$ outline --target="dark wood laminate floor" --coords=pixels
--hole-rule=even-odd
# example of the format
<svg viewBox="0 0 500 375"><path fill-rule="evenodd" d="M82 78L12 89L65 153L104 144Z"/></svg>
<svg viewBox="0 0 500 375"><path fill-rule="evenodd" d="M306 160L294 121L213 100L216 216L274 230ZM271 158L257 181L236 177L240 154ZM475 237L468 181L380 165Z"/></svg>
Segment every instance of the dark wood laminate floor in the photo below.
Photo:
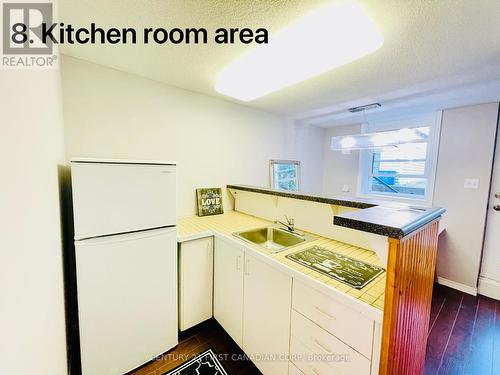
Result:
<svg viewBox="0 0 500 375"><path fill-rule="evenodd" d="M473 296L436 284L434 289L424 375L484 375L500 375L500 302L483 296Z"/></svg>
<svg viewBox="0 0 500 375"><path fill-rule="evenodd" d="M245 360L241 360L244 354L238 346L214 319L212 319L180 334L179 341L179 345L156 360L152 361L138 369L131 372L126 375L161 375L176 367L202 352L211 348L218 355L218 359L227 371L229 375L262 375L252 362ZM233 361L232 357L238 359Z"/></svg>

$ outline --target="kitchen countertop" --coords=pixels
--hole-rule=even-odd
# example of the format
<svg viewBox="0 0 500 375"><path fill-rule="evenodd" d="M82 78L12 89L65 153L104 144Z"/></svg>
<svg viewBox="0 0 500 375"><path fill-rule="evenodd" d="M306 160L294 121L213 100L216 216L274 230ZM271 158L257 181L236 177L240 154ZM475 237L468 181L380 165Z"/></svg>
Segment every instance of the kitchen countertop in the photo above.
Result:
<svg viewBox="0 0 500 375"><path fill-rule="evenodd" d="M417 207L407 204L396 202L391 202L354 197L325 197L302 193L283 191L265 188L243 185L227 185L227 189L233 189L283 197L317 202L347 207L358 208L359 210L339 214L334 216L333 223L335 225L394 238L400 239L430 222L440 217L445 212L445 208L435 207Z"/></svg>
<svg viewBox="0 0 500 375"><path fill-rule="evenodd" d="M256 245L250 244L233 236L232 233L274 224L266 220L234 211L230 211L220 215L197 217L197 216L178 219L178 241L181 242L213 235L218 235L231 240L260 255L260 258L281 267L292 275L304 281L314 282L327 291L331 291L342 294L369 308L376 320L381 320L384 303L384 297L386 278L385 272L378 276L363 289L358 290L286 258L287 255L316 245L377 266L384 267L375 252L316 235L317 239L302 245L296 246L288 250L273 254Z"/></svg>

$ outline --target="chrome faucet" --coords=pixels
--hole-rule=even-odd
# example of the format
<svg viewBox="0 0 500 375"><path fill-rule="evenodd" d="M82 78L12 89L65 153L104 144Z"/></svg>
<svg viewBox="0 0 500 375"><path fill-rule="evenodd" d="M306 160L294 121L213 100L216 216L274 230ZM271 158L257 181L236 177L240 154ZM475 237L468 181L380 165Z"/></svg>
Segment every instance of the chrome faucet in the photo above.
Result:
<svg viewBox="0 0 500 375"><path fill-rule="evenodd" d="M278 220L275 220L274 223L276 224L280 224L287 228L290 232L294 232L295 230L294 220L293 218L289 218L286 214L285 216L287 223L282 222Z"/></svg>

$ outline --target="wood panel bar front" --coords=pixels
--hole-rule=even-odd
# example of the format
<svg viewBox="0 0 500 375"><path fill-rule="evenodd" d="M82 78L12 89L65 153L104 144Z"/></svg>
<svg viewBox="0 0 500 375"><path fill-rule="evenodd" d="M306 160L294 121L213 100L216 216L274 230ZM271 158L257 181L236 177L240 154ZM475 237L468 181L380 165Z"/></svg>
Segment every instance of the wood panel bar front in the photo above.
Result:
<svg viewBox="0 0 500 375"><path fill-rule="evenodd" d="M398 239L389 238L387 273L387 279L385 292L384 313L379 374L384 375L422 375L424 367L426 346L436 262L439 227L439 218L405 237Z"/></svg>

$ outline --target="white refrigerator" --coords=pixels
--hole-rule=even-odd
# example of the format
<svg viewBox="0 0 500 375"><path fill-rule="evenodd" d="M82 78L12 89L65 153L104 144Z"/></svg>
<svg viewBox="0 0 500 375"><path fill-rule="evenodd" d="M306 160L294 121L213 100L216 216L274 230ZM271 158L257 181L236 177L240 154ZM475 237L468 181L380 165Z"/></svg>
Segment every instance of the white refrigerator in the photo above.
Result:
<svg viewBox="0 0 500 375"><path fill-rule="evenodd" d="M149 361L154 357L177 345L178 324L177 291L176 194L176 168L174 163L84 159L71 159L77 294L82 375L113 375L125 373Z"/></svg>

